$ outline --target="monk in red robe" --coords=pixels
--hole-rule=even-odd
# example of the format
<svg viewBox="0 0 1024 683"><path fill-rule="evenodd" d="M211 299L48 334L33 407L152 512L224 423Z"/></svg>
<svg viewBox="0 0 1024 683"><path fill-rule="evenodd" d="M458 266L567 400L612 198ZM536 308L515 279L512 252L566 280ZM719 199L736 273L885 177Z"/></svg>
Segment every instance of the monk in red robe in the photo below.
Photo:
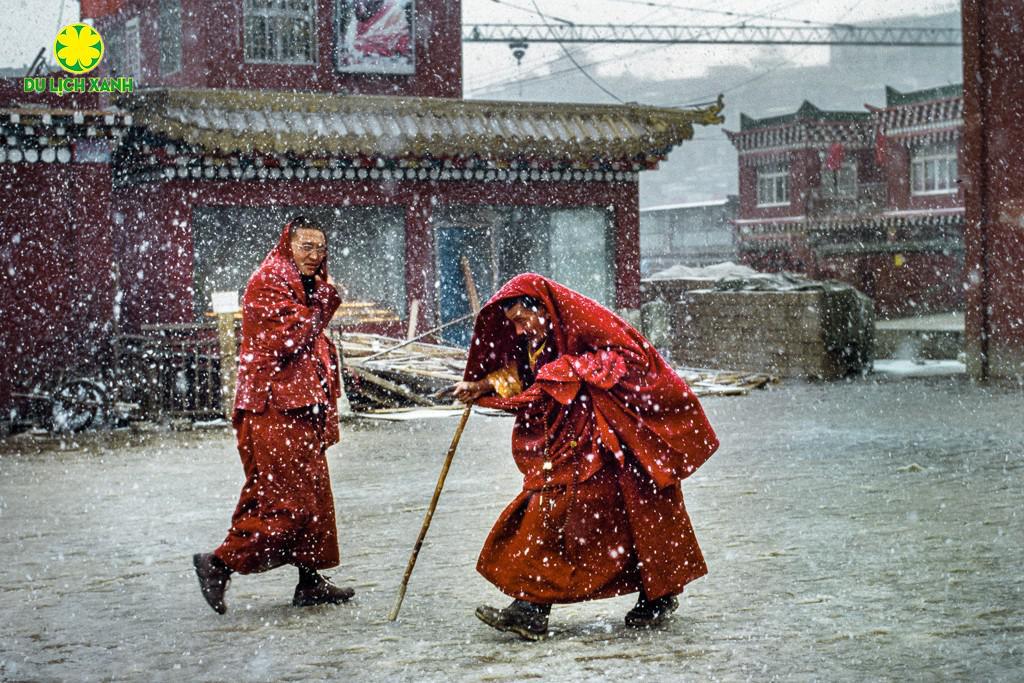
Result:
<svg viewBox="0 0 1024 683"><path fill-rule="evenodd" d="M243 297L241 342L234 417L237 445L245 473L245 482L225 541L211 553L196 554L193 559L203 596L218 614L226 611L224 596L232 573L249 574L291 564L298 568L299 578L292 605L305 606L348 601L355 591L333 585L317 571L338 565L339 555L333 498L325 451L340 439L336 405L341 391L336 349L324 332L342 299L327 273L326 235L319 226L301 215L286 225L279 242L249 280Z"/></svg>
<svg viewBox="0 0 1024 683"><path fill-rule="evenodd" d="M637 603L624 619L630 627L650 627L661 623L676 609L683 586L706 573L706 566L685 508L680 483L712 455L719 443L696 397L647 340L622 319L594 301L540 275L526 274L513 278L486 304L477 317L464 379L453 388L457 399L515 412L511 452L524 477L523 490L500 515L479 556L477 571L514 600L507 608L479 607L475 614L488 625L533 641L546 637L550 605L639 593Z"/></svg>

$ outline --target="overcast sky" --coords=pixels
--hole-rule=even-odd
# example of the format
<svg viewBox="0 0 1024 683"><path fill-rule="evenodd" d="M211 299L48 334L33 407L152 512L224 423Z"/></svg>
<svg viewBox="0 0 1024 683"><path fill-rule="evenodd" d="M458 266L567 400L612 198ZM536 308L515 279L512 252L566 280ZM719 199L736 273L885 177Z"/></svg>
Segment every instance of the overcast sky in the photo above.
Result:
<svg viewBox="0 0 1024 683"><path fill-rule="evenodd" d="M499 0L462 0L464 22L509 22L526 23L565 20L578 23L735 24L742 22L754 24L796 25L800 22L827 23L860 23L911 15L934 14L958 9L958 0ZM597 45L593 46L568 46L578 61L595 77L626 72L645 78L698 76L710 66L733 63L752 65L788 58L801 63L814 63L826 59L826 48L791 48L728 46ZM29 63L41 47L49 47L59 27L79 18L78 0L3 0L5 11L0 21L0 66L19 66ZM520 65L516 65L508 48L499 44L470 44L465 47L465 89L468 96L481 96L499 82L573 67L558 45L532 45Z"/></svg>

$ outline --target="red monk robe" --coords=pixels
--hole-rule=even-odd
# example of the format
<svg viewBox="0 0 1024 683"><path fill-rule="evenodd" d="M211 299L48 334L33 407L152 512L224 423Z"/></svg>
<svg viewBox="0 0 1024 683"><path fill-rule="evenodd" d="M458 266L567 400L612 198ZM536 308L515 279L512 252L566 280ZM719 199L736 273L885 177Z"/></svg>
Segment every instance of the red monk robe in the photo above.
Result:
<svg viewBox="0 0 1024 683"><path fill-rule="evenodd" d="M238 445L246 478L227 538L214 554L235 572L248 573L267 570L287 563L317 569L334 567L339 558L333 499L325 454L326 448L340 440L336 407L341 388L335 347L323 332L341 301L336 289L327 282L326 258L321 265L312 301L308 301L291 250L289 230L286 226L276 247L271 251L249 281L242 300L243 316L234 420Z"/></svg>
<svg viewBox="0 0 1024 683"><path fill-rule="evenodd" d="M522 392L507 398L491 395L477 400L478 404L516 412L512 441L513 458L524 476L523 490L501 514L480 552L477 570L510 597L543 605L608 597L642 590L651 601L680 593L687 583L707 573L706 566L685 508L679 482L694 472L716 449L719 443L695 395L647 341L622 319L594 301L540 275L526 274L513 278L484 306L477 319L465 375L467 383L489 377L499 390L523 388ZM532 365L522 337L518 337L498 302L526 295L541 303L550 323L546 341Z"/></svg>
<svg viewBox="0 0 1024 683"><path fill-rule="evenodd" d="M323 332L341 301L335 287L327 282L326 247L321 228L297 221L303 234L310 232L319 242L310 251L321 261L313 274L306 274L306 288L292 246L291 226L286 226L277 246L271 251L248 282L243 299L242 335L234 418L238 448L246 477L226 540L211 554L195 556L203 594L216 611L224 613L223 594L229 572L248 573L264 571L289 563L300 568L300 581L293 604L302 605L336 602L350 597L348 589L338 589L317 574L316 570L338 565L339 555L334 505L325 450L340 439L336 406L341 391L336 349Z"/></svg>

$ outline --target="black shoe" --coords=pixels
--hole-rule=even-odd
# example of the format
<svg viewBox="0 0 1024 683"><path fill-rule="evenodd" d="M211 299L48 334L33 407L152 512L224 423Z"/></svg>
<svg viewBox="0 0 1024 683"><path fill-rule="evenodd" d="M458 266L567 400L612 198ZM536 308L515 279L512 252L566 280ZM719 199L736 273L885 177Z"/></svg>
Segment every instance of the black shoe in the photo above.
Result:
<svg viewBox="0 0 1024 683"><path fill-rule="evenodd" d="M212 609L219 614L223 614L228 610L224 601L225 593L230 582L231 571L213 553L198 553L193 556L193 562L203 596Z"/></svg>
<svg viewBox="0 0 1024 683"><path fill-rule="evenodd" d="M299 583L296 587L291 605L298 607L305 607L326 604L336 604L345 603L353 597L355 593L353 588L335 586L326 579L318 575L315 581L309 584Z"/></svg>
<svg viewBox="0 0 1024 683"><path fill-rule="evenodd" d="M550 605L537 604L515 599L507 608L499 609L488 606L481 606L476 609L475 614L481 621L500 631L511 631L526 640L537 641L544 639L548 634L548 616L550 609Z"/></svg>
<svg viewBox="0 0 1024 683"><path fill-rule="evenodd" d="M650 602L642 591L636 604L625 616L625 625L634 628L652 628L663 624L678 608L679 602L676 596L672 595L664 596Z"/></svg>

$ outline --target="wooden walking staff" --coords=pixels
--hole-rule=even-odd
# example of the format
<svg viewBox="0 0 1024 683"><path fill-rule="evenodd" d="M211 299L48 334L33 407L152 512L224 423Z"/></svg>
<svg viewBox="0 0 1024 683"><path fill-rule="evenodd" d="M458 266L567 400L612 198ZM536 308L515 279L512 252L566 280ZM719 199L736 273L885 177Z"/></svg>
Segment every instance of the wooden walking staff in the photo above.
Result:
<svg viewBox="0 0 1024 683"><path fill-rule="evenodd" d="M472 404L468 404L465 408L449 448L430 503L413 550L408 562L394 605L389 615L390 622L396 620L403 601L410 578L435 510L457 447L466 424L472 410Z"/></svg>
<svg viewBox="0 0 1024 683"><path fill-rule="evenodd" d="M389 615L389 621L395 621L402 605L409 581L434 513L450 467L466 424L472 410L472 402L465 407L454 435L451 442L431 500L413 550L408 562L394 605ZM465 280L472 315L479 313L480 303L468 260L464 255L461 260L461 264Z"/></svg>

